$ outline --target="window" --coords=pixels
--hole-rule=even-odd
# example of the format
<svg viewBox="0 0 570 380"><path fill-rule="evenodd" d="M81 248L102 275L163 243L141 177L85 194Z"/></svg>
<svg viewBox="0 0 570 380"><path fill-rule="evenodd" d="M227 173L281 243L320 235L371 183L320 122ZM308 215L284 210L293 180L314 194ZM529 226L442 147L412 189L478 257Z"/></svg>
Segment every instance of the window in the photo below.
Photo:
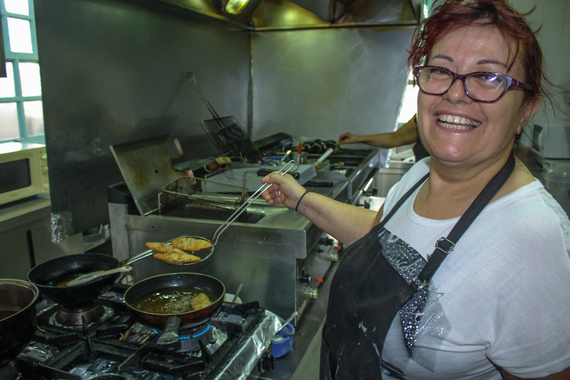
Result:
<svg viewBox="0 0 570 380"><path fill-rule="evenodd" d="M415 84L413 76L411 72L410 72L405 90L401 108L398 120L399 127L407 122L416 114L417 110L417 98L419 87Z"/></svg>
<svg viewBox="0 0 570 380"><path fill-rule="evenodd" d="M45 143L41 86L33 5L33 0L0 0L0 7L3 44L6 61L6 77L0 77L0 142L15 140L19 141Z"/></svg>
<svg viewBox="0 0 570 380"><path fill-rule="evenodd" d="M399 127L400 127L407 122L416 114L417 110L417 99L419 88L415 83L414 78L411 72L409 74L400 112L398 119L398 123ZM429 12L432 10L435 0L423 0L422 5L423 15L422 13L422 18L425 18L429 17Z"/></svg>

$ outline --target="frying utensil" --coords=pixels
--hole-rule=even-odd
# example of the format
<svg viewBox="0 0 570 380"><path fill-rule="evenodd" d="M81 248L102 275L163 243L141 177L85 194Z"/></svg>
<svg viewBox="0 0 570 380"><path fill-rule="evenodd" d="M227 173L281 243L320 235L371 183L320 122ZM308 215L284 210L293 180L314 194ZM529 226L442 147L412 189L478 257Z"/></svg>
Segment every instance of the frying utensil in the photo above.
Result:
<svg viewBox="0 0 570 380"><path fill-rule="evenodd" d="M201 258L201 261L193 262L163 261L167 264L171 265L184 266L193 265L201 262L209 258L213 252L221 234L250 206L263 192L269 188L273 184L264 184L254 193L247 199L243 203L229 218L223 223L220 226L215 232L211 241L206 238L198 236L186 236L210 242L212 244L211 248L203 249L199 251L190 252ZM279 170L276 174L284 175L294 168L298 167L295 161L291 160ZM150 250L144 252L139 255L145 257L144 255L148 256L154 254L154 251ZM167 243L170 243L173 239Z"/></svg>
<svg viewBox="0 0 570 380"><path fill-rule="evenodd" d="M211 120L203 120L201 124L214 144L222 154L227 154L238 157L241 157L243 161L252 163L257 162L263 157L263 155L242 128L236 118L232 116L220 117L218 113L210 102L197 82L195 76L192 72L184 71L183 74L194 86L213 117Z"/></svg>
<svg viewBox="0 0 570 380"><path fill-rule="evenodd" d="M256 192L251 195L220 227L216 230L212 239L212 244L214 247L217 243L220 235L242 214L262 193L273 185L266 183L259 187ZM298 166L295 161L291 160L279 170L276 174L284 175L294 168Z"/></svg>
<svg viewBox="0 0 570 380"><path fill-rule="evenodd" d="M93 272L80 275L72 280L67 282L65 286L73 286L89 282L101 277L116 273L122 273L131 271L133 269L132 266L126 265L119 267L115 268L106 270L101 270Z"/></svg>
<svg viewBox="0 0 570 380"><path fill-rule="evenodd" d="M299 315L299 313L298 311L294 311L290 316L282 325L276 332L275 335L276 335L281 331L291 322Z"/></svg>

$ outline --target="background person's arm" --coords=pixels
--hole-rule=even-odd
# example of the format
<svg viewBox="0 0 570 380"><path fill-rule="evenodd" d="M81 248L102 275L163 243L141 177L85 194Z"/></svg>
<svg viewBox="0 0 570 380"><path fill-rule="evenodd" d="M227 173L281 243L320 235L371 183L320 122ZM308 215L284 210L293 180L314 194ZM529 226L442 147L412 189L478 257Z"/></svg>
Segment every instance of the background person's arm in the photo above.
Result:
<svg viewBox="0 0 570 380"><path fill-rule="evenodd" d="M361 143L381 148L392 148L414 143L416 142L419 136L415 117L411 119L399 129L393 132L369 135L355 135L349 132L347 132L340 136L339 141L339 145Z"/></svg>

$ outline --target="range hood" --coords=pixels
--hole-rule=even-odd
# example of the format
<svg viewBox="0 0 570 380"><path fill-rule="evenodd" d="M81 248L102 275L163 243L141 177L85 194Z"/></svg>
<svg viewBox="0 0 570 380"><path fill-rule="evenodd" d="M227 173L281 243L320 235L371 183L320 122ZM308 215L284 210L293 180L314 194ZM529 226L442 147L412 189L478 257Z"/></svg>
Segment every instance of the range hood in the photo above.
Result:
<svg viewBox="0 0 570 380"><path fill-rule="evenodd" d="M225 12L224 8L228 0L160 0L162 3L217 19L227 21L251 30L316 28L328 27L365 26L400 24L415 24L420 20L422 0L251 0L245 5L240 13L236 15Z"/></svg>

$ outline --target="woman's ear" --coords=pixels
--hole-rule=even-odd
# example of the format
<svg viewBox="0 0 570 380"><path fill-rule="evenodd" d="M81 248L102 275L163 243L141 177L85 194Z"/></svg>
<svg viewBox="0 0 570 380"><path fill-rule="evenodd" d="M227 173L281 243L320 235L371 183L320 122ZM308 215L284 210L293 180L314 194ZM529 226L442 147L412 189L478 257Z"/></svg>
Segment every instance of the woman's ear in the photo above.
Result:
<svg viewBox="0 0 570 380"><path fill-rule="evenodd" d="M530 119L535 113L537 110L539 106L541 101L541 97L537 96L536 98L527 103L524 107L519 126L517 130L517 134L520 134L525 125L527 124Z"/></svg>

